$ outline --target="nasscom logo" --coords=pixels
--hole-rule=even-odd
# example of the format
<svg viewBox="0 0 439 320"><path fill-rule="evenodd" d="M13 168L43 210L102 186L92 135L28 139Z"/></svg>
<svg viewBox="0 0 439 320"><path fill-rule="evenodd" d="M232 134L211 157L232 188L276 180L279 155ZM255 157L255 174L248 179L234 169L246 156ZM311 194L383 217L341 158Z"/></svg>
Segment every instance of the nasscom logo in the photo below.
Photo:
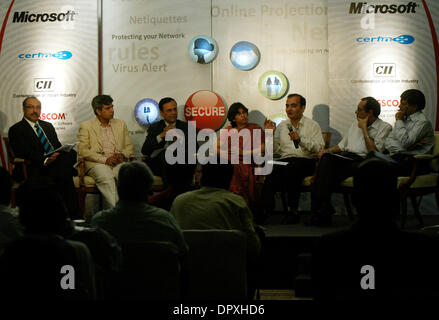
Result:
<svg viewBox="0 0 439 320"><path fill-rule="evenodd" d="M401 35L397 37L384 36L364 37L360 37L356 38L356 42L360 44L392 44L396 42L397 43L405 45L413 43L415 40L414 36L408 35Z"/></svg>
<svg viewBox="0 0 439 320"><path fill-rule="evenodd" d="M17 57L21 60L37 60L52 59L67 60L71 58L73 54L69 51L58 51L60 52L52 53L43 52L33 53L20 53Z"/></svg>

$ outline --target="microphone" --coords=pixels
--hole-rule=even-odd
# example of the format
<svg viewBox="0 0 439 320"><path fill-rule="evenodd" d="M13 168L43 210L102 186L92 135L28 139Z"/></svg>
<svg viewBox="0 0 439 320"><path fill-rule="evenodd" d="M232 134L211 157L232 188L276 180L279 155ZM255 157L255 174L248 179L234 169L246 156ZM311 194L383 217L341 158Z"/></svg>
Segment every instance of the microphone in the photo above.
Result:
<svg viewBox="0 0 439 320"><path fill-rule="evenodd" d="M291 123L288 123L288 128L289 132L291 132L295 131L295 130ZM296 149L299 148L299 141L295 140L293 140L294 144Z"/></svg>

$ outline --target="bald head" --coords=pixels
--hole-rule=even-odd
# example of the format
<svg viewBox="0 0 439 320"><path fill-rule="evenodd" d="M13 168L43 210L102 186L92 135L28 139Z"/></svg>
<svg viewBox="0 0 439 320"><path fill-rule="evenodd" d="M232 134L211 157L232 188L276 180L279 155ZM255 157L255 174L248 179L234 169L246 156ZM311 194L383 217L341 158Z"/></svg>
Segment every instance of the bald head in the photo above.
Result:
<svg viewBox="0 0 439 320"><path fill-rule="evenodd" d="M41 102L35 97L27 97L23 102L23 114L25 118L32 122L36 122L39 118L41 113Z"/></svg>

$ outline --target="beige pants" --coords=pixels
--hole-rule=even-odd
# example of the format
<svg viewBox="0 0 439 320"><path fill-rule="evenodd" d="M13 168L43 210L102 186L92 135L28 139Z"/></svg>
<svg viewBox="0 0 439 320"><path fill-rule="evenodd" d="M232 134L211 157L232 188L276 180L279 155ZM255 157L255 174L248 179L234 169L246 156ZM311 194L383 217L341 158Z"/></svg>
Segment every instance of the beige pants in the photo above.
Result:
<svg viewBox="0 0 439 320"><path fill-rule="evenodd" d="M101 193L103 197L103 209L111 208L115 206L119 198L118 197L116 186L116 182L120 168L123 162L115 167L111 167L105 164L97 164L93 167L86 173L95 180L97 187Z"/></svg>

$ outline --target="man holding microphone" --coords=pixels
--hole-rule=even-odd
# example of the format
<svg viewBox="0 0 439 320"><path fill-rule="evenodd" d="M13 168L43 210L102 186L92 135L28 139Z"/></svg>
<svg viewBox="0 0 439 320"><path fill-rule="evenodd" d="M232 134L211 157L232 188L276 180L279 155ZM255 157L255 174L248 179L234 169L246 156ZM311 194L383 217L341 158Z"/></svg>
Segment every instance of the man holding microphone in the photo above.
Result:
<svg viewBox="0 0 439 320"><path fill-rule="evenodd" d="M315 159L317 155L324 147L324 142L319 124L313 120L303 115L306 107L306 99L298 93L288 95L286 103L286 113L289 119L281 122L277 128L275 123L267 119L264 124L265 129L270 129L274 130L274 139L273 152L280 155L280 161L285 163L285 165L274 165L273 171L265 180L262 192L264 206L267 214L273 213L274 208L274 195L276 191L280 189L286 191L288 204L288 209L287 222L292 223L296 223L300 220L297 212L299 201L301 183L305 176L312 175L315 169Z"/></svg>

